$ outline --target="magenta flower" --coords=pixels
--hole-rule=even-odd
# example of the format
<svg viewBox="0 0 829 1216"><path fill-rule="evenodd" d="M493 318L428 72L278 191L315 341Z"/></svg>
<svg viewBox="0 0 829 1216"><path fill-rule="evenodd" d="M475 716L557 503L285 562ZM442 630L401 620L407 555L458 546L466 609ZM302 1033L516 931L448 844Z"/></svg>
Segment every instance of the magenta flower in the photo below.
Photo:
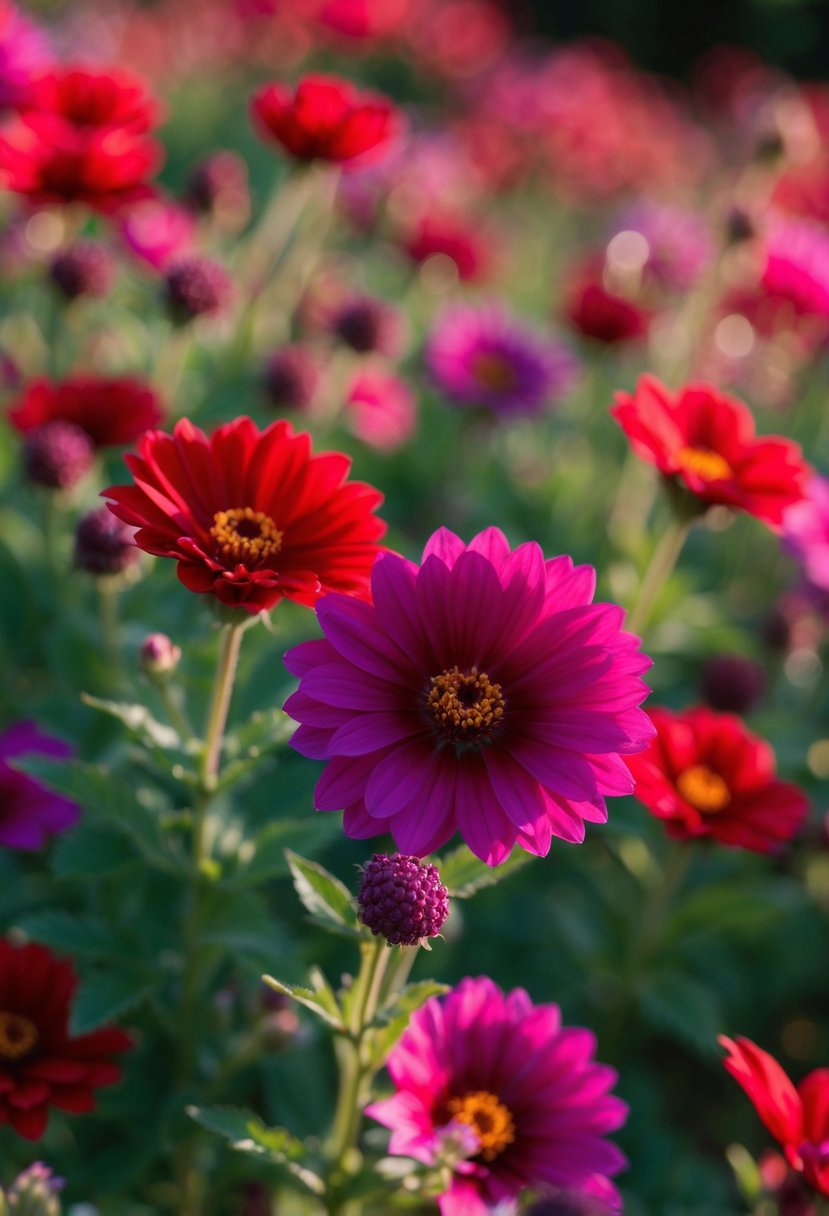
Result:
<svg viewBox="0 0 829 1216"><path fill-rule="evenodd" d="M829 320L829 237L823 225L798 217L777 216L771 225L765 241L765 265L762 272L761 287L766 295L792 305L797 316L812 316Z"/></svg>
<svg viewBox="0 0 829 1216"><path fill-rule="evenodd" d="M585 822L606 820L605 795L630 793L633 786L623 755L642 751L654 729L639 705L649 690L639 677L650 665L635 636L622 632L623 610L611 604L592 604L596 572L563 556L546 561L537 543L524 544L512 551L500 530L490 527L467 544L443 528L427 543L421 568L391 552L377 558L371 577L372 605L341 595L326 595L316 607L325 639L302 644L285 655L286 666L302 681L284 709L301 723L292 744L300 753L329 763L314 793L318 810L345 809L344 826L349 837L368 838L390 830L400 851L421 857L442 846L457 829L476 855L492 866L502 863L516 843L534 854L546 855L553 835L575 843L584 840Z"/></svg>
<svg viewBox="0 0 829 1216"><path fill-rule="evenodd" d="M65 831L75 823L81 810L75 803L41 785L37 780L15 769L7 762L32 755L41 755L55 759L70 759L73 750L65 743L42 732L36 723L26 721L13 724L0 734L0 847L34 851L44 847L50 835Z"/></svg>
<svg viewBox="0 0 829 1216"><path fill-rule="evenodd" d="M427 343L426 362L432 381L449 400L461 406L479 406L503 415L535 414L565 395L576 381L578 363L564 343L554 337L542 335L495 304L473 306L462 304L451 308L440 318Z"/></svg>
<svg viewBox="0 0 829 1216"><path fill-rule="evenodd" d="M31 99L32 87L43 73L52 66L53 58L47 39L40 27L8 0L0 0L0 112L25 106Z"/></svg>
<svg viewBox="0 0 829 1216"><path fill-rule="evenodd" d="M615 1070L594 1061L595 1037L588 1029L562 1027L559 1008L552 1004L534 1006L524 989L506 994L487 977L464 979L445 999L431 998L412 1017L408 1028L388 1058L387 1067L398 1092L368 1107L365 1113L393 1131L388 1151L431 1165L451 1165L451 1186L438 1198L442 1216L485 1216L499 1203L516 1199L526 1188L548 1186L599 1190L618 1206L618 1196L609 1180L627 1164L621 1151L604 1137L625 1124L628 1106L609 1092L617 1080Z"/></svg>
<svg viewBox="0 0 829 1216"><path fill-rule="evenodd" d="M783 521L783 541L786 548L800 564L807 583L821 593L829 592L829 480L816 475L808 482L805 499L786 510Z"/></svg>

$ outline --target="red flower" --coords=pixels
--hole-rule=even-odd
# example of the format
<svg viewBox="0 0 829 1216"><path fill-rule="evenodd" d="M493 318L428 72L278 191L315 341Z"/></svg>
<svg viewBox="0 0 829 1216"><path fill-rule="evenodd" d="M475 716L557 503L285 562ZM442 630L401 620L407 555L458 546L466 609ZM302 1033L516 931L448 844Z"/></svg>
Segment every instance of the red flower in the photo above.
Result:
<svg viewBox="0 0 829 1216"><path fill-rule="evenodd" d="M738 717L700 707L677 714L657 708L649 714L657 733L645 751L628 759L629 766L636 783L635 795L655 816L666 821L668 835L684 841L708 836L724 844L763 853L773 852L798 833L808 809L806 798L797 786L775 779L775 757L770 745L750 732Z"/></svg>
<svg viewBox="0 0 829 1216"><path fill-rule="evenodd" d="M779 528L786 508L803 499L805 486L812 473L797 444L778 436L757 438L751 411L740 401L705 383L685 385L675 396L652 375L640 376L634 395L619 391L612 413L625 432L636 455L654 465L667 477L675 479L705 506L720 504L748 512L772 527Z"/></svg>
<svg viewBox="0 0 829 1216"><path fill-rule="evenodd" d="M736 1041L721 1035L718 1042L730 1053L723 1064L745 1091L765 1126L782 1146L789 1165L804 1177L805 1181L821 1195L829 1196L829 1068L812 1070L796 1087L774 1058L748 1039L739 1036Z"/></svg>
<svg viewBox="0 0 829 1216"><path fill-rule="evenodd" d="M399 239L404 252L415 262L420 264L433 255L443 255L455 263L460 280L466 282L478 281L486 278L491 268L492 258L492 240L482 229L479 219L471 221L447 212L431 212L420 217L410 230Z"/></svg>
<svg viewBox="0 0 829 1216"><path fill-rule="evenodd" d="M367 598L370 572L386 525L372 513L382 500L380 492L362 483L345 481L351 461L340 452L312 456L310 436L294 433L289 423L279 420L261 432L246 416L219 428L209 438L186 419L177 423L172 436L156 431L146 434L139 444L139 454L125 457L135 479L134 486L117 486L104 491L118 517L139 528L134 543L151 554L178 558L178 578L192 591L212 594L225 604L255 613L272 608L283 597L311 607L322 592L335 591Z"/></svg>
<svg viewBox="0 0 829 1216"><path fill-rule="evenodd" d="M80 201L100 210L108 210L146 193L146 181L158 168L162 159L159 146L146 135L160 120L159 105L147 92L142 80L120 67L102 71L68 68L44 77L35 90L32 106L9 123L0 134L0 184L13 191L27 195L33 203L65 203Z"/></svg>
<svg viewBox="0 0 829 1216"><path fill-rule="evenodd" d="M55 957L48 949L40 945L15 946L0 939L0 1124L10 1123L16 1132L30 1141L40 1139L47 1125L49 1106L77 1114L91 1111L95 1104L94 1089L120 1080L120 1069L107 1057L131 1048L129 1035L112 1027L73 1037L69 1033L70 1008L77 981L72 965Z"/></svg>
<svg viewBox="0 0 829 1216"><path fill-rule="evenodd" d="M609 289L604 280L604 259L591 259L580 266L571 279L565 294L563 313L566 322L585 337L609 346L640 340L646 336L651 320L651 314L637 303Z"/></svg>
<svg viewBox="0 0 829 1216"><path fill-rule="evenodd" d="M294 95L286 84L270 83L257 92L252 101L252 116L261 136L268 141L274 140L296 159L306 161L318 159L343 164L359 161L360 167L381 156L400 129L400 114L389 100L377 94L358 93L347 80L318 75L307 77L298 84Z"/></svg>
<svg viewBox="0 0 829 1216"><path fill-rule="evenodd" d="M157 396L151 388L133 377L101 378L93 376L80 376L56 383L44 379L32 381L18 405L9 411L9 420L19 432L28 433L48 423L59 421L73 424L85 432L95 448L123 445L134 442L140 435L161 421L162 413Z"/></svg>

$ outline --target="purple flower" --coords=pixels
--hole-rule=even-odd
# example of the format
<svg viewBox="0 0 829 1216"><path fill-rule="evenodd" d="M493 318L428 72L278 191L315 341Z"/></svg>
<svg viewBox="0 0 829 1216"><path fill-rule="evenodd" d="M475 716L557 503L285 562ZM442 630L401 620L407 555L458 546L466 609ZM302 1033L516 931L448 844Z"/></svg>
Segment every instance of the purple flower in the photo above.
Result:
<svg viewBox="0 0 829 1216"><path fill-rule="evenodd" d="M21 15L13 5L5 0L0 0L0 110L13 109L27 102L32 84L52 63L52 56L45 35L38 26L27 17Z"/></svg>
<svg viewBox="0 0 829 1216"><path fill-rule="evenodd" d="M800 564L807 583L813 588L824 592L829 591L829 480L816 475L808 483L805 499L786 510L783 523L783 537L784 545Z"/></svg>
<svg viewBox="0 0 829 1216"><path fill-rule="evenodd" d="M613 224L608 250L608 257L612 267L618 257L621 263L618 269L639 271L658 288L676 291L686 291L696 283L712 257L712 241L709 233L698 214L675 205L643 199L621 210ZM625 263L626 257L632 260Z"/></svg>
<svg viewBox="0 0 829 1216"><path fill-rule="evenodd" d="M0 734L0 846L29 851L39 850L45 846L49 835L63 832L74 824L79 817L80 809L76 804L43 786L39 781L13 768L8 762L20 757L39 755L67 761L73 755L72 748L62 741L46 734L33 722L24 721L12 725Z"/></svg>
<svg viewBox="0 0 829 1216"><path fill-rule="evenodd" d="M577 360L560 340L539 334L522 321L511 316L497 304L475 305L462 304L450 308L438 321L427 342L426 353L427 368L436 387L453 402L463 406L479 406L503 415L536 414L547 404L563 397L574 384L578 368Z"/></svg>

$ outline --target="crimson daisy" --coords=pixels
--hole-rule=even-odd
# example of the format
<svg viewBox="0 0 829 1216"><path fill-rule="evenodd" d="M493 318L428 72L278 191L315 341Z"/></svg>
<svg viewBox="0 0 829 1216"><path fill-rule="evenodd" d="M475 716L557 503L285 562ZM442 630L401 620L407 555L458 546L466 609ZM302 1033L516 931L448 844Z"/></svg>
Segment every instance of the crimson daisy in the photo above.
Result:
<svg viewBox="0 0 829 1216"><path fill-rule="evenodd" d="M676 714L662 707L649 712L657 733L645 752L631 758L630 767L636 782L635 796L657 817L665 821L668 835L684 841L708 836L724 844L763 853L775 852L798 832L808 811L807 799L797 786L776 779L774 753L771 745L750 732L737 716L700 707Z"/></svg>
<svg viewBox="0 0 829 1216"><path fill-rule="evenodd" d="M18 431L27 434L51 423L69 424L84 432L94 448L125 445L133 442L143 433L161 421L162 412L158 398L151 387L135 377L108 378L85 374L57 382L44 379L33 380L26 389L22 398L9 412L9 420Z"/></svg>
<svg viewBox="0 0 829 1216"><path fill-rule="evenodd" d="M634 395L619 391L612 413L627 436L636 455L654 465L666 477L693 495L703 510L718 504L745 511L772 527L779 529L786 509L803 498L806 485L812 473L798 445L780 436L757 438L753 417L745 404L708 384L688 384L674 394L652 375L640 376Z"/></svg>
<svg viewBox="0 0 829 1216"><path fill-rule="evenodd" d="M555 1004L534 1005L524 989L505 993L488 978L466 978L443 999L431 998L412 1016L408 1028L388 1058L387 1067L396 1088L394 1096L370 1105L365 1113L392 1130L389 1152L410 1157L427 1165L449 1164L449 1186L438 1198L442 1216L486 1216L498 1204L513 1201L532 1186L590 1187L619 1202L610 1178L625 1166L625 1156L605 1137L625 1124L627 1105L610 1092L616 1080L615 1070L595 1061L595 1038L589 1030L562 1026L559 1008Z"/></svg>
<svg viewBox="0 0 829 1216"><path fill-rule="evenodd" d="M71 1037L68 1024L77 980L71 964L54 956L46 947L34 943L19 947L0 939L0 1124L8 1124L29 1141L41 1138L47 1125L49 1106L76 1114L91 1111L95 1104L94 1089L120 1080L120 1068L109 1058L130 1048L130 1037L120 1029L106 1028Z"/></svg>
<svg viewBox="0 0 829 1216"><path fill-rule="evenodd" d="M111 487L103 492L116 516L139 529L134 542L148 553L178 559L178 578L192 591L214 595L221 603L255 613L272 608L282 597L312 606L322 591L338 591L350 596L367 595L370 570L387 525L373 514L383 496L365 483L347 481L350 459L339 452L312 455L309 435L294 433L289 423L279 420L260 432L251 420L243 416L207 435L186 419L178 422L171 436L158 431L148 432L138 444L138 452L125 458L134 478L134 485Z"/></svg>
<svg viewBox="0 0 829 1216"><path fill-rule="evenodd" d="M649 691L639 676L651 665L635 636L622 631L623 610L611 604L592 604L596 574L591 567L575 567L567 556L546 561L538 544L525 544L512 551L500 530L490 527L467 544L444 528L428 541L420 568L393 552L381 554L371 574L372 605L337 595L323 597L316 609L325 638L297 646L284 657L287 666L302 682L284 708L301 723L292 744L302 754L329 762L314 794L317 810L345 809L344 829L351 837L372 837L390 830L401 852L422 856L442 846L457 829L474 853L491 865L502 863L516 843L536 854L547 854L553 835L576 843L584 839L585 821L602 822L608 816L604 797L633 791L625 756L644 748L654 729L639 705Z"/></svg>

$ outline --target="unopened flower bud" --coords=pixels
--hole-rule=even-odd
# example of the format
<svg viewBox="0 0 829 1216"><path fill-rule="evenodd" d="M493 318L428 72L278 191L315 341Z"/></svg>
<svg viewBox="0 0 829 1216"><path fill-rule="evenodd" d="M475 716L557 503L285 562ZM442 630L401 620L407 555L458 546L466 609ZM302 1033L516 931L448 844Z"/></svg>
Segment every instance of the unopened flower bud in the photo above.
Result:
<svg viewBox="0 0 829 1216"><path fill-rule="evenodd" d="M142 644L139 657L139 663L142 671L149 676L156 677L170 674L177 666L181 657L181 649L165 634L158 632L147 635Z"/></svg>
<svg viewBox="0 0 829 1216"><path fill-rule="evenodd" d="M438 868L432 864L423 865L415 856L375 854L364 868L360 890L357 898L363 922L375 935L383 936L390 945L416 945L423 939L438 935L449 913L448 892L441 882Z"/></svg>
<svg viewBox="0 0 829 1216"><path fill-rule="evenodd" d="M167 301L171 316L175 322L183 324L203 315L215 316L223 312L229 303L233 288L230 277L222 266L205 258L193 256L179 259L168 267L165 276Z"/></svg>
<svg viewBox="0 0 829 1216"><path fill-rule="evenodd" d="M73 300L81 296L104 297L110 292L114 275L113 260L108 250L101 244L91 241L79 241L59 251L52 259L49 269L49 277L66 299Z"/></svg>
<svg viewBox="0 0 829 1216"><path fill-rule="evenodd" d="M140 551L134 543L135 529L118 518L105 506L89 512L78 523L75 538L75 567L94 575L103 576L121 573L140 559Z"/></svg>
<svg viewBox="0 0 829 1216"><path fill-rule="evenodd" d="M52 489L68 489L74 486L90 469L94 461L94 450L91 440L84 430L72 423L57 420L43 424L27 434L24 445L23 458L26 475L33 484Z"/></svg>
<svg viewBox="0 0 829 1216"><path fill-rule="evenodd" d="M264 373L264 388L271 404L278 410L306 410L310 408L319 386L321 375L317 362L306 348L294 343L276 351L267 361Z"/></svg>
<svg viewBox="0 0 829 1216"><path fill-rule="evenodd" d="M55 1176L50 1168L37 1161L22 1173L18 1177L6 1196L7 1211L14 1216L60 1216L61 1206L57 1193L64 1184L62 1179Z"/></svg>

